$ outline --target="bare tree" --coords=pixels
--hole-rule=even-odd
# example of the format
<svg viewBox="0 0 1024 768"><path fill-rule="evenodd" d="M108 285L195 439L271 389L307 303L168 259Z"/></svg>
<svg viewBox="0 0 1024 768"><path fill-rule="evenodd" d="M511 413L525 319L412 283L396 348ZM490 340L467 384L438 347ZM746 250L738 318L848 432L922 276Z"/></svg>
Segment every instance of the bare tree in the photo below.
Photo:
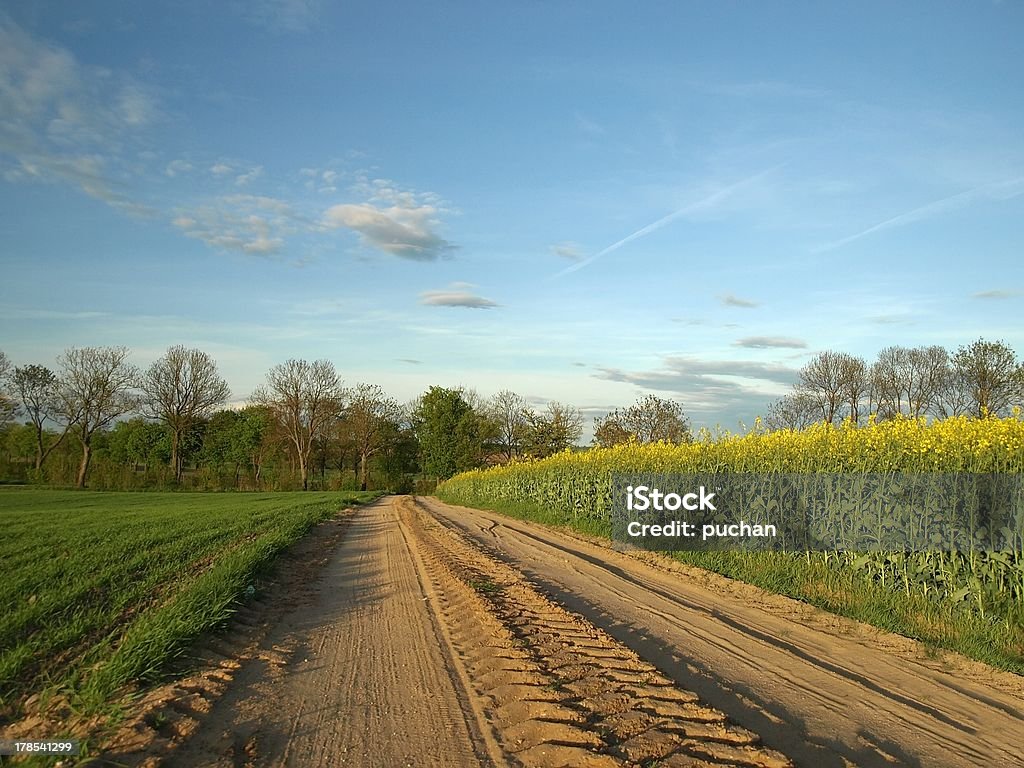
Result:
<svg viewBox="0 0 1024 768"><path fill-rule="evenodd" d="M882 350L870 370L872 399L879 418L887 419L902 415L916 418L927 414L940 412L940 400L949 375L949 357L947 351L941 346L909 348L898 346L892 346Z"/></svg>
<svg viewBox="0 0 1024 768"><path fill-rule="evenodd" d="M84 489L92 454L92 440L95 433L111 424L115 419L136 409L140 400L131 390L138 383L139 372L128 360L128 349L124 347L89 347L68 349L58 360L61 367L60 408L60 419L71 426L81 444L83 452L77 479L77 486Z"/></svg>
<svg viewBox="0 0 1024 768"><path fill-rule="evenodd" d="M527 404L525 398L518 394L509 390L502 390L495 394L487 403L486 412L496 427L497 435L497 442L506 459L510 460L519 454L524 434L527 427L527 420L525 414L527 410Z"/></svg>
<svg viewBox="0 0 1024 768"><path fill-rule="evenodd" d="M842 392L847 410L846 416L855 424L860 424L863 408L870 392L870 379L865 361L859 357L843 354L840 365Z"/></svg>
<svg viewBox="0 0 1024 768"><path fill-rule="evenodd" d="M1014 351L1001 341L991 342L980 339L969 345L960 347L952 358L953 384L962 386L970 396L975 414L979 417L1006 414L1012 406L1024 403L1024 365L1018 362Z"/></svg>
<svg viewBox="0 0 1024 768"><path fill-rule="evenodd" d="M66 421L59 436L46 445L46 422L51 421L58 423L61 411L60 388L60 381L53 371L43 365L31 364L26 366L15 368L11 379L24 410L34 427L36 436L36 447L35 470L38 475L50 453L60 445L68 433L72 425Z"/></svg>
<svg viewBox="0 0 1024 768"><path fill-rule="evenodd" d="M387 396L379 385L360 384L348 393L346 406L343 412L341 425L349 440L354 446L359 458L359 481L361 490L367 490L368 480L368 463L370 459L389 445L389 441L398 435L398 426L404 416L401 407L394 399Z"/></svg>
<svg viewBox="0 0 1024 768"><path fill-rule="evenodd" d="M815 423L820 420L820 407L813 397L805 391L798 390L783 397L769 406L765 421L767 427L772 430L790 429L801 430Z"/></svg>
<svg viewBox="0 0 1024 768"><path fill-rule="evenodd" d="M142 378L140 386L144 394L145 416L156 419L165 424L171 435L171 455L170 462L176 484L181 482L182 460L181 451L183 438L196 422L207 417L230 396L230 390L225 380L219 376L216 362L207 354L197 349L190 349L177 345L169 348L163 357L153 363Z"/></svg>
<svg viewBox="0 0 1024 768"><path fill-rule="evenodd" d="M976 412L976 406L969 387L950 363L945 370L941 387L934 409L937 416L945 418L968 415Z"/></svg>
<svg viewBox="0 0 1024 768"><path fill-rule="evenodd" d="M800 371L797 389L812 399L823 421L831 423L842 417L844 405L850 408L849 415L855 418L859 417L860 401L867 391L866 366L862 360L846 353L823 351L810 360Z"/></svg>
<svg viewBox="0 0 1024 768"><path fill-rule="evenodd" d="M4 352L0 349L0 430L13 420L19 410L17 401L8 395L6 391L7 381L9 377L11 368L11 362Z"/></svg>
<svg viewBox="0 0 1024 768"><path fill-rule="evenodd" d="M326 433L342 412L343 390L333 364L326 360L308 361L291 359L274 367L267 373L267 386L256 390L251 399L253 404L266 406L274 416L294 450L304 490L308 490L309 458L314 442Z"/></svg>
<svg viewBox="0 0 1024 768"><path fill-rule="evenodd" d="M689 442L692 438L687 420L679 403L652 395L648 395L622 411L617 409L608 414L603 420L595 419L595 429L594 442L604 447L633 439L641 443L652 443L662 441L676 444Z"/></svg>

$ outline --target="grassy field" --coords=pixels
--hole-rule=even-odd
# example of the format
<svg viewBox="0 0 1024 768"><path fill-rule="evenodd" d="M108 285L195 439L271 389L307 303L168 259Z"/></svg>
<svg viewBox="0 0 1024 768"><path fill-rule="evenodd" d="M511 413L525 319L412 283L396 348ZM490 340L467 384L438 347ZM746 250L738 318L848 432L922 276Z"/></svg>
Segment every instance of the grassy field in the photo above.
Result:
<svg viewBox="0 0 1024 768"><path fill-rule="evenodd" d="M373 499L374 493L286 493L264 494L134 493L79 492L0 488L0 687L0 722L20 716L24 700L35 693L63 695L75 710L86 713L102 712L127 683L157 679L167 663L181 653L199 634L225 621L275 557L312 527L344 507Z"/></svg>

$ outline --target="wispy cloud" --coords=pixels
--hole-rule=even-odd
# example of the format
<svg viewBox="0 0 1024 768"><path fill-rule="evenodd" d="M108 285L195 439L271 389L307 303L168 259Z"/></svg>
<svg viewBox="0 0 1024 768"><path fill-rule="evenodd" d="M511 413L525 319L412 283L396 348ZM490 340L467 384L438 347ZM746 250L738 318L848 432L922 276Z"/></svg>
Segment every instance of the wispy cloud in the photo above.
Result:
<svg viewBox="0 0 1024 768"><path fill-rule="evenodd" d="M731 412L752 417L762 410L768 399L776 396L797 381L798 371L783 365L742 360L706 360L694 357L671 356L664 359L662 368L658 370L629 371L620 368L598 367L594 376L600 379L626 383L650 390L669 392L678 397L687 412L702 413L718 413Z"/></svg>
<svg viewBox="0 0 1024 768"><path fill-rule="evenodd" d="M250 0L245 6L247 20L254 24L275 32L305 32L314 24L319 17L322 4L322 0Z"/></svg>
<svg viewBox="0 0 1024 768"><path fill-rule="evenodd" d="M566 241L549 246L549 252L553 255L574 261L578 261L586 257L582 248L577 242Z"/></svg>
<svg viewBox="0 0 1024 768"><path fill-rule="evenodd" d="M277 254L283 249L286 237L303 229L303 223L287 202L271 197L238 194L224 196L192 208L180 210L172 223L188 236L198 239L215 248L254 255L267 256Z"/></svg>
<svg viewBox="0 0 1024 768"><path fill-rule="evenodd" d="M908 314L885 314L881 315L873 315L867 318L869 322L882 325L891 325L906 324L912 322L912 315Z"/></svg>
<svg viewBox="0 0 1024 768"><path fill-rule="evenodd" d="M151 212L118 188L131 173L131 163L125 159L125 145L158 118L159 111L155 97L145 86L124 73L81 65L68 50L33 36L0 11L0 121L0 170L8 182L47 182L66 183L125 212L136 214Z"/></svg>
<svg viewBox="0 0 1024 768"><path fill-rule="evenodd" d="M755 349L787 348L792 349L802 349L807 348L807 344L804 340L789 337L771 336L753 336L740 339L734 342L733 346Z"/></svg>
<svg viewBox="0 0 1024 768"><path fill-rule="evenodd" d="M1020 297L1023 294L1019 291L995 289L986 291L977 292L972 294L970 298L988 300L1000 300Z"/></svg>
<svg viewBox="0 0 1024 768"><path fill-rule="evenodd" d="M194 169L191 163L182 159L177 159L168 163L164 172L166 176L173 178L177 176L191 172Z"/></svg>
<svg viewBox="0 0 1024 768"><path fill-rule="evenodd" d="M835 250L875 233L924 220L941 213L962 208L982 200L990 200L1001 201L1011 199L1024 194L1024 175L999 182L983 185L937 200L892 217L842 239L813 248L815 254Z"/></svg>
<svg viewBox="0 0 1024 768"><path fill-rule="evenodd" d="M457 307L475 309L489 309L501 306L495 302L473 293L469 290L475 286L467 283L454 283L448 289L423 291L420 295L420 304L432 306Z"/></svg>
<svg viewBox="0 0 1024 768"><path fill-rule="evenodd" d="M778 166L750 176L727 186L686 205L667 215L641 228L589 257L567 267L554 276L559 277L583 269L603 257L632 242L656 231L678 219L691 215L712 210L741 189L752 184L776 170Z"/></svg>
<svg viewBox="0 0 1024 768"><path fill-rule="evenodd" d="M604 137L607 133L607 129L595 121L578 111L574 115L576 123L580 130L592 137Z"/></svg>
<svg viewBox="0 0 1024 768"><path fill-rule="evenodd" d="M738 297L730 293L731 294L725 294L718 297L719 301L725 306L740 308L755 308L759 306L759 303L754 301Z"/></svg>
<svg viewBox="0 0 1024 768"><path fill-rule="evenodd" d="M238 186L246 186L263 175L263 166L256 166L251 169L239 175L235 178L235 184Z"/></svg>

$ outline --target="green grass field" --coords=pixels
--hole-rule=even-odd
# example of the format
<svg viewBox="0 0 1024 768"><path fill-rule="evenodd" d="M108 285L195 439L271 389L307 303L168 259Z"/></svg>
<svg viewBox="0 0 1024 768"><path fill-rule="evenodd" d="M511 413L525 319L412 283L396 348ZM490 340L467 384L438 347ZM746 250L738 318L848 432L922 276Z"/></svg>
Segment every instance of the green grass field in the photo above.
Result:
<svg viewBox="0 0 1024 768"><path fill-rule="evenodd" d="M132 493L85 492L0 488L0 722L19 716L25 699L33 694L62 694L75 709L86 713L103 711L127 683L154 680L198 635L224 622L275 557L318 523L347 506L375 498L375 493L285 493L263 494Z"/></svg>

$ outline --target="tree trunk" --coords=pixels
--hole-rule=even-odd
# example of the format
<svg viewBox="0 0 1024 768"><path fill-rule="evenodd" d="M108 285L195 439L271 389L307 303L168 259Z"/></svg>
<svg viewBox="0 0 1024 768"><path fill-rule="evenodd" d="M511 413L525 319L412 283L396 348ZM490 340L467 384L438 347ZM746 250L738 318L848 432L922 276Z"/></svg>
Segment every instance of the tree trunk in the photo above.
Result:
<svg viewBox="0 0 1024 768"><path fill-rule="evenodd" d="M367 491L367 457L366 453L362 453L360 459L360 469L359 473L360 477L360 491Z"/></svg>
<svg viewBox="0 0 1024 768"><path fill-rule="evenodd" d="M308 491L308 469L304 458L300 454L299 459L299 466L302 483L303 491Z"/></svg>
<svg viewBox="0 0 1024 768"><path fill-rule="evenodd" d="M83 442L83 453L79 469L77 481L77 487L83 490L86 486L86 479L91 459L91 445L87 442Z"/></svg>
<svg viewBox="0 0 1024 768"><path fill-rule="evenodd" d="M174 429L172 432L171 459L171 466L175 483L180 485L181 479L181 465L179 453L179 447L180 437L178 429Z"/></svg>

